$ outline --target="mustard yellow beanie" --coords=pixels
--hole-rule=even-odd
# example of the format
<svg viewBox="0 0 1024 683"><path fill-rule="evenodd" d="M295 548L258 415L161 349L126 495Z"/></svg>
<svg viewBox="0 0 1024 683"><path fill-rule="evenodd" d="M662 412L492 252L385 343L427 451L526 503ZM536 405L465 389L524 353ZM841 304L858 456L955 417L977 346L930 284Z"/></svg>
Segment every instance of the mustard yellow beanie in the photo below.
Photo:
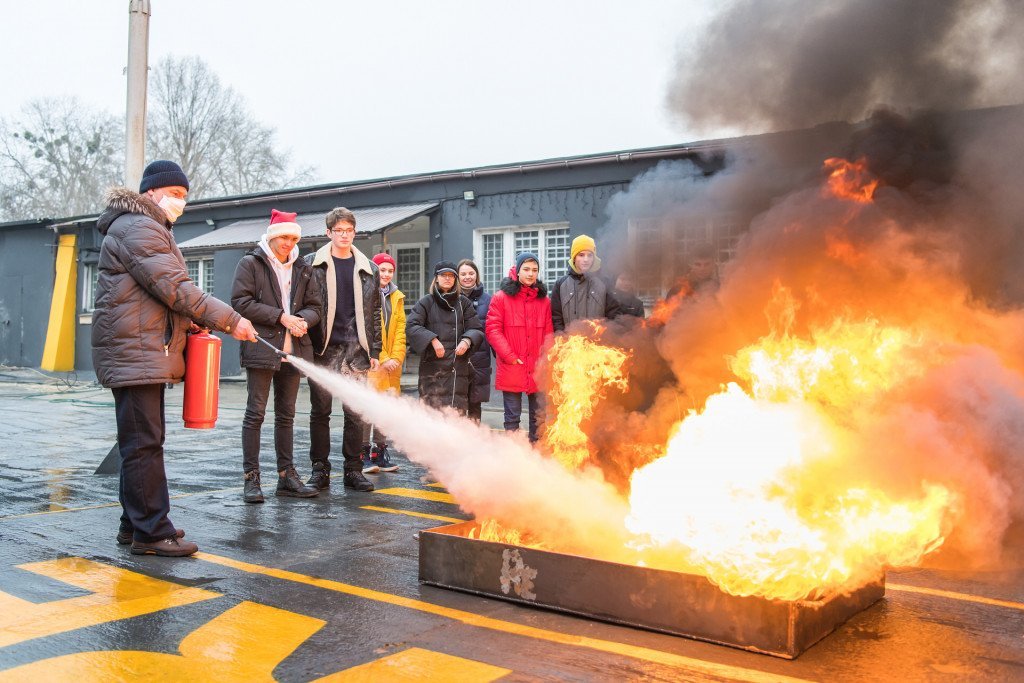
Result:
<svg viewBox="0 0 1024 683"><path fill-rule="evenodd" d="M590 272L595 272L600 268L601 260L596 254L596 244L593 238L585 234L581 234L572 240L569 264L570 268L575 272L579 272L575 266L575 257L582 251L592 251L595 255L594 264Z"/></svg>

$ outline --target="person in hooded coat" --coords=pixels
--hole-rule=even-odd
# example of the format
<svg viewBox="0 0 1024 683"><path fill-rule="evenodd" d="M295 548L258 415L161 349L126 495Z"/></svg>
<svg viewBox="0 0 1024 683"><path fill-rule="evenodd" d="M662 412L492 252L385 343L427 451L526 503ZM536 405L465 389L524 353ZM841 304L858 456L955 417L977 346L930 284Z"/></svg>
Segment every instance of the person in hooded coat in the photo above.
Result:
<svg viewBox="0 0 1024 683"><path fill-rule="evenodd" d="M99 383L113 392L120 463L119 500L123 509L116 543L131 546L131 553L175 557L189 556L199 550L169 519L170 503L163 457L166 432L165 411L165 388L184 379L186 338L194 320L205 327L229 333L238 340L256 341L253 325L221 301L203 291L189 278L185 261L173 237L172 226L184 209L190 181L179 165L169 160L156 160L145 168L138 193L124 187L111 188L106 195L106 208L97 221L97 229L103 237L99 257L95 307L91 335L93 364Z"/></svg>
<svg viewBox="0 0 1024 683"><path fill-rule="evenodd" d="M497 365L495 388L503 392L504 414L504 427L506 431L519 431L522 412L522 394L527 396L529 415L529 441L536 442L540 437L543 405L534 374L545 341L553 332L550 301L546 287L539 277L539 258L534 254L526 251L517 257L516 264L493 297L486 325L486 336L496 355Z"/></svg>
<svg viewBox="0 0 1024 683"><path fill-rule="evenodd" d="M312 267L299 257L298 241L301 237L301 227L295 222L297 215L273 209L267 231L255 248L241 259L236 268L232 289L232 305L236 311L252 320L260 336L282 352L313 363L313 348L307 331L321 321L322 297L312 278ZM293 464L293 429L297 396L301 375L291 362L263 344L242 346L239 363L247 372L248 398L242 425L242 439L244 486L243 499L248 503L262 503L264 498L261 486L259 460L261 433L271 386L274 392L274 436L278 477L275 494L279 496L315 497L320 489L303 484Z"/></svg>
<svg viewBox="0 0 1024 683"><path fill-rule="evenodd" d="M420 355L419 378L420 398L433 407L451 407L463 414L468 412L469 390L472 374L469 352L485 340L482 326L469 299L461 293L455 263L443 261L435 265L434 276L429 293L417 302L407 320L406 335L410 347Z"/></svg>
<svg viewBox="0 0 1024 683"><path fill-rule="evenodd" d="M470 388L468 416L479 423L482 417L482 404L490 400L492 365L491 360L492 352L489 344L485 341L472 351L470 361L473 367L474 373ZM479 319L485 330L488 311L493 296L484 290L477 265L471 259L464 259L458 263L458 277L464 293L472 303Z"/></svg>

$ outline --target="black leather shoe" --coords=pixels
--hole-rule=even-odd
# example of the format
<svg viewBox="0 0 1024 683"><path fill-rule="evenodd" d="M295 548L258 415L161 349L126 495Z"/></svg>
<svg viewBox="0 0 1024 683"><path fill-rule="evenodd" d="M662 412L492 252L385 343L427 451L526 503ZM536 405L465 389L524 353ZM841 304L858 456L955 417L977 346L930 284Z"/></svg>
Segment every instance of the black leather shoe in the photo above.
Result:
<svg viewBox="0 0 1024 683"><path fill-rule="evenodd" d="M261 488L260 477L260 473L257 469L245 474L244 491L243 496L245 503L264 503L264 496Z"/></svg>
<svg viewBox="0 0 1024 683"><path fill-rule="evenodd" d="M116 539L118 544L123 545L127 545L133 542L133 531L118 531ZM185 533L183 529L177 529L175 533L177 538L180 539L184 537Z"/></svg>
<svg viewBox="0 0 1024 683"><path fill-rule="evenodd" d="M290 467L285 471L284 476L279 476L275 495L280 496L305 498L314 497L319 494L320 489L316 487L303 484L300 479L294 467Z"/></svg>
<svg viewBox="0 0 1024 683"><path fill-rule="evenodd" d="M374 490L374 485L359 471L345 471L343 478L344 486L358 491L369 492Z"/></svg>
<svg viewBox="0 0 1024 683"><path fill-rule="evenodd" d="M309 487L314 487L319 490L325 490L330 488L330 477L329 472L327 469L314 465L311 475L305 485Z"/></svg>
<svg viewBox="0 0 1024 683"><path fill-rule="evenodd" d="M170 537L157 542L147 543L133 541L131 548L131 553L137 555L144 555L153 554L158 556L171 557L182 557L191 555L198 551L198 547L195 543L178 539L177 537Z"/></svg>

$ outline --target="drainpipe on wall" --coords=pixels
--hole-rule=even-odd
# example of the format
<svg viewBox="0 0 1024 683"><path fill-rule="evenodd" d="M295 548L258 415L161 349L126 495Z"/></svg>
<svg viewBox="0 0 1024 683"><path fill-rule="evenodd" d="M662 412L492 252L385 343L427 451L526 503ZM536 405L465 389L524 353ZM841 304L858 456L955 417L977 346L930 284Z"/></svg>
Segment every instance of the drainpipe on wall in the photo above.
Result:
<svg viewBox="0 0 1024 683"><path fill-rule="evenodd" d="M148 32L150 12L150 0L129 0L129 35L127 76L125 186L134 190L139 186L144 168L148 69Z"/></svg>

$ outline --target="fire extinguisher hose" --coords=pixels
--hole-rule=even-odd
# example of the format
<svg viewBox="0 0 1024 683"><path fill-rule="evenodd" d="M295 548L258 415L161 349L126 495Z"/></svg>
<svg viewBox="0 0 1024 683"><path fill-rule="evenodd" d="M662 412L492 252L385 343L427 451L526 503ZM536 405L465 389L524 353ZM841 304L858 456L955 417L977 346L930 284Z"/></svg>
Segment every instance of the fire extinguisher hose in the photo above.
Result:
<svg viewBox="0 0 1024 683"><path fill-rule="evenodd" d="M276 354L283 358L287 356L287 354L276 347L268 341L256 334L256 340L262 343L271 349Z"/></svg>

